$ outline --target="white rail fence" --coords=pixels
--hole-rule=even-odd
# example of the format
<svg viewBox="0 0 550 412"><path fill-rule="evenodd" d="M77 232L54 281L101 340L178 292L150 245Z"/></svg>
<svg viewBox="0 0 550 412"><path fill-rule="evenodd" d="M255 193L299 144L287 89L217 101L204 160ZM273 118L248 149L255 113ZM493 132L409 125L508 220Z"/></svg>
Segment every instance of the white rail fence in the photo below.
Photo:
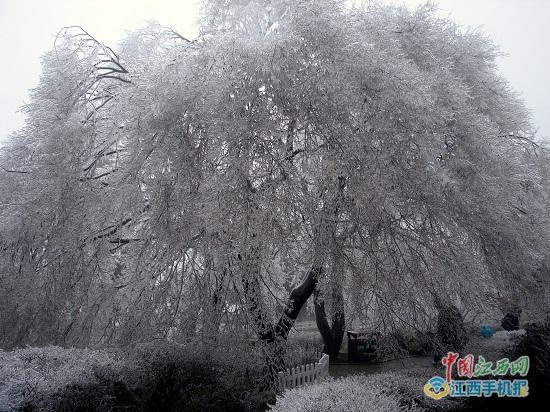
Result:
<svg viewBox="0 0 550 412"><path fill-rule="evenodd" d="M318 382L325 378L328 373L329 365L329 355L323 354L320 360L314 364L308 364L289 369L278 373L279 377L280 389L281 391L287 388L293 388L309 384Z"/></svg>

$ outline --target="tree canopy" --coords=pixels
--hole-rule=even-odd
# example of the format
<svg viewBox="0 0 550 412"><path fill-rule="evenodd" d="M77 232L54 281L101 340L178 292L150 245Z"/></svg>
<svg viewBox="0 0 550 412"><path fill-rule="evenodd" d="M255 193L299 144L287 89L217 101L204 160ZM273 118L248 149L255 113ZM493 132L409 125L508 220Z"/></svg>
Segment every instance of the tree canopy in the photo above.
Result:
<svg viewBox="0 0 550 412"><path fill-rule="evenodd" d="M541 303L548 284L548 232L546 152L536 143L527 109L498 72L495 61L500 51L483 33L465 29L444 18L429 4L413 10L371 2L359 9L334 0L212 0L204 3L201 35L191 40L154 22L127 37L116 52L77 26L61 30L53 49L44 56L42 78L26 107L27 123L2 149L0 179L3 196L0 214L0 326L2 347L47 343L82 346L129 342L156 337L180 338L203 331L242 330L243 323L261 337L269 332L292 286L308 273L315 273L316 303L327 306L336 324L340 308L347 307L347 323L360 319L379 325L423 325L433 314L433 299L448 299L465 307L499 306L503 302Z"/></svg>

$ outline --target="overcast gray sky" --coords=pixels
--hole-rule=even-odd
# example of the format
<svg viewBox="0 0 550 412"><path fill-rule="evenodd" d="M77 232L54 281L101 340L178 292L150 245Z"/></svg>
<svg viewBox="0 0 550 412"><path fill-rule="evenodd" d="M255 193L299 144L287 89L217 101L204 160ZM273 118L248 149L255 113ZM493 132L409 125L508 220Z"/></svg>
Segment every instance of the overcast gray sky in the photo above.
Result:
<svg viewBox="0 0 550 412"><path fill-rule="evenodd" d="M139 28L147 20L155 20L164 25L172 27L182 34L192 37L196 34L196 21L198 17L199 0L0 0L0 55L5 56L0 68L0 141L23 124L23 115L17 111L28 98L28 90L36 85L40 71L40 56L52 47L54 36L62 26L80 25L102 42L116 46L127 32ZM549 74L550 54L548 27L550 20L550 0L436 0L442 14L452 18L462 25L482 27L509 56L499 59L499 65L502 72L516 90L521 93L528 107L532 110L534 123L539 129L539 135L550 141L550 78ZM405 0L396 2L414 6L425 2L421 0Z"/></svg>

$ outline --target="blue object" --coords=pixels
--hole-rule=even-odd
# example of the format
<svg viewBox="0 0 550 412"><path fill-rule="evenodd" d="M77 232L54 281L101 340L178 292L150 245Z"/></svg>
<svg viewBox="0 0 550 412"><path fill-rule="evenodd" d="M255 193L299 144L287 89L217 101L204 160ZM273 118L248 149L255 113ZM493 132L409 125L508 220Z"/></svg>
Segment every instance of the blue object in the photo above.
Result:
<svg viewBox="0 0 550 412"><path fill-rule="evenodd" d="M488 326L485 325L481 327L481 333L485 338L489 338L492 337L493 333L492 328Z"/></svg>

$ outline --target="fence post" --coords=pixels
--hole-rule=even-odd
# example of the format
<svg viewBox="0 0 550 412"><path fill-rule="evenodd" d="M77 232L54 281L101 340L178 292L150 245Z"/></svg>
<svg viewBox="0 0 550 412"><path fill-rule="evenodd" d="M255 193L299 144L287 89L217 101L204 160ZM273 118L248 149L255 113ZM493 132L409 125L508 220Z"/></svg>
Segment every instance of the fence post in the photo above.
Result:
<svg viewBox="0 0 550 412"><path fill-rule="evenodd" d="M321 381L328 374L329 362L329 357L327 354L323 354L319 361L313 364L300 365L280 372L278 372L279 383L281 392L288 388L293 388Z"/></svg>
<svg viewBox="0 0 550 412"><path fill-rule="evenodd" d="M286 386L285 373L281 371L279 373L278 371L279 387L279 391L281 392L285 390Z"/></svg>

